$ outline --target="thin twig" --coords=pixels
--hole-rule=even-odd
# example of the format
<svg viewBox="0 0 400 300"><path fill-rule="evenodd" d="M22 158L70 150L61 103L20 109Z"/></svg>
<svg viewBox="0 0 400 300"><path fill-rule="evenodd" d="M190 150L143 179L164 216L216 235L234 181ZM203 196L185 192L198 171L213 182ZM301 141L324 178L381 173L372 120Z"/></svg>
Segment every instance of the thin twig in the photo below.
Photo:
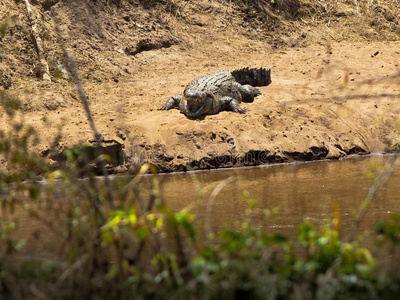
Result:
<svg viewBox="0 0 400 300"><path fill-rule="evenodd" d="M391 80L392 79L399 79L400 77L400 71L390 76L378 78L374 78L368 79L353 83L353 85L361 85L366 84L370 85L374 83Z"/></svg>
<svg viewBox="0 0 400 300"><path fill-rule="evenodd" d="M355 99L360 99L387 98L400 98L400 94L391 94L381 93L383 94L371 95L355 95L337 96L331 97L332 100L342 101L346 100Z"/></svg>
<svg viewBox="0 0 400 300"><path fill-rule="evenodd" d="M214 201L217 196L223 188L234 180L234 177L229 177L218 184L211 194L208 201L206 212L205 227L206 237L208 240L211 232L211 217Z"/></svg>
<svg viewBox="0 0 400 300"><path fill-rule="evenodd" d="M3 256L6 260L17 260L25 262L33 262L43 264L50 264L55 267L64 268L68 267L68 263L65 261L61 261L53 259L40 257L36 257L29 255L17 255L13 254L11 255L7 254Z"/></svg>
<svg viewBox="0 0 400 300"><path fill-rule="evenodd" d="M363 202L362 207L357 217L354 222L352 227L348 235L345 240L345 242L349 243L353 241L356 233L360 225L360 224L368 210L377 192L390 177L397 169L399 167L400 163L399 155L393 155L385 165L383 170L381 174L376 178L372 186L370 187L368 195L365 201Z"/></svg>
<svg viewBox="0 0 400 300"><path fill-rule="evenodd" d="M384 93L380 94L373 95L359 94L351 95L337 96L333 96L329 98L326 97L322 98L306 98L302 99L286 100L285 103L286 105L299 104L307 103L312 102L310 103L316 102L335 103L332 101L337 101L358 100L366 99L383 98L400 99L400 94L389 94Z"/></svg>
<svg viewBox="0 0 400 300"><path fill-rule="evenodd" d="M144 219L149 228L151 227L150 222L146 217L146 214L151 210L153 206L152 199L154 196L154 202L158 195L150 195L150 200L147 207L146 207L144 199L139 187L139 183L143 176L141 176L151 169L151 164L144 164L141 168L139 172L127 185L127 187L132 189L139 202L139 207L144 217ZM150 232L154 237L156 241L157 251L165 254L165 249L158 233L151 230ZM145 245L141 245L136 253L135 257L139 256L142 250L140 247ZM157 184L157 190L159 187ZM159 194L159 191L156 192ZM153 187L154 190L154 184Z"/></svg>
<svg viewBox="0 0 400 300"><path fill-rule="evenodd" d="M87 261L88 257L87 253L86 255L83 256L78 260L70 267L67 268L61 275L57 281L56 285L58 286L62 284L72 273L73 271L78 269L79 268Z"/></svg>
<svg viewBox="0 0 400 300"><path fill-rule="evenodd" d="M55 25L55 29L57 33L58 38L65 57L69 65L68 72L71 78L76 85L78 94L83 105L91 128L95 139L97 148L100 152L104 152L104 147L102 146L101 137L102 137L97 128L95 124L83 86L82 82L79 76L75 61L73 57L71 52L67 51L63 42L62 43L61 34L58 25L58 18L54 15ZM100 162L100 166L104 179L110 204L111 209L115 210L116 208L114 204L108 173L106 169L104 160L102 159Z"/></svg>
<svg viewBox="0 0 400 300"><path fill-rule="evenodd" d="M337 119L339 120L347 126L358 135L358 136L365 146L367 148L368 152L372 152L371 151L368 145L364 136L356 129L352 126L346 121L342 118L341 118L339 114L337 113L332 109L328 107L327 109L332 112L332 113L336 115Z"/></svg>
<svg viewBox="0 0 400 300"><path fill-rule="evenodd" d="M33 283L32 282L29 286L29 290L31 291L33 295L37 297L38 299L47 300L45 299L49 299L51 298L47 297L45 293L37 288L37 286Z"/></svg>
<svg viewBox="0 0 400 300"><path fill-rule="evenodd" d="M100 199L97 197L93 197L93 195L90 190L85 184L81 184L80 187L86 194L92 206L99 216L101 220L101 225L105 224L106 220L106 214L102 209Z"/></svg>

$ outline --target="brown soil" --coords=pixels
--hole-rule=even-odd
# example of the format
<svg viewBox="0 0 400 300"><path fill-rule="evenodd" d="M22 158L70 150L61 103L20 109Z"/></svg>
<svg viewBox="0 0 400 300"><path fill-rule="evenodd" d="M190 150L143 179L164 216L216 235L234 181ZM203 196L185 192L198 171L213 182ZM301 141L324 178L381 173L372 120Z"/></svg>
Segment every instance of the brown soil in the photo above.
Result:
<svg viewBox="0 0 400 300"><path fill-rule="evenodd" d="M362 3L357 8L353 1L277 1L251 1L195 0L135 1L30 0L37 19L37 28L44 45L44 53L50 68L51 82L42 79L43 71L38 65L38 56L32 41L24 1L4 0L0 5L0 92L19 98L22 104L20 116L40 133L42 141L34 146L36 150L54 160L63 160L62 151L79 143L94 145L92 132L74 86L63 72L66 63L63 54L62 45L74 54L95 122L102 135L104 149L116 158L117 171L125 171L134 163L153 162L163 171L250 165L298 160L309 160L340 157L351 154L381 153L399 150L400 76L400 10L396 1L374 1L369 5ZM181 93L185 85L193 78L223 69L233 69L242 67L267 67L272 69L272 85L259 88L263 94L252 103L243 103L248 112L243 115L228 111L191 121L177 110L156 111L170 96ZM57 145L58 155L48 149L60 129L63 137ZM8 128L11 123L3 114L1 128Z"/></svg>

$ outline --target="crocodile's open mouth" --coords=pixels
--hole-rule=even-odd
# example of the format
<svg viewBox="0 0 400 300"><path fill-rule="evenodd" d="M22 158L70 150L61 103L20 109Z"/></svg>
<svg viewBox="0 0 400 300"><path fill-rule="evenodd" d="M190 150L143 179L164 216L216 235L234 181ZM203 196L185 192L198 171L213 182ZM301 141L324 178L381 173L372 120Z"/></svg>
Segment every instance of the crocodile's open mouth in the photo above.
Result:
<svg viewBox="0 0 400 300"><path fill-rule="evenodd" d="M187 98L187 108L189 112L194 113L198 111L205 103L205 100L198 98Z"/></svg>

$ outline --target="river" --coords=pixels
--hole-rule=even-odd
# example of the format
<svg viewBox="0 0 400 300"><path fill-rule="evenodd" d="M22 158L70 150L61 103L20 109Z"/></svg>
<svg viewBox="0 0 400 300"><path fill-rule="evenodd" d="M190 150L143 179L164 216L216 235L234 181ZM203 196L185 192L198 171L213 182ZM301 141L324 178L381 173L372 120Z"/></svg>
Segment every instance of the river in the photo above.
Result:
<svg viewBox="0 0 400 300"><path fill-rule="evenodd" d="M245 219L248 202L242 199L243 191L247 191L248 199L255 199L256 205L252 215L259 220L264 210L276 208L277 212L276 216L268 220L264 226L267 231L284 233L293 236L296 232L297 226L303 221L309 221L318 226L325 224L335 217L335 207L340 216L340 232L344 237L347 233L367 196L372 183L367 174L383 166L390 156L359 156L339 160L319 161L304 163L283 164L259 167L230 169L165 175L160 175L166 203L176 209L181 209L189 207L196 212L201 224L205 222L214 229L219 230ZM373 231L376 223L382 220L387 220L390 213L400 213L400 188L399 181L400 173L398 169L381 188L376 195L360 227L360 233L366 230ZM194 182L198 182L198 186L211 188L199 201ZM224 186L215 199L211 199L211 193L219 183Z"/></svg>
<svg viewBox="0 0 400 300"><path fill-rule="evenodd" d="M293 238L297 232L297 226L304 221L309 221L317 226L328 224L335 216L340 215L340 224L339 231L342 237L346 236L363 202L366 198L372 183L367 177L367 173L384 165L391 156L359 156L339 160L317 161L306 163L281 164L268 166L179 173L145 176L143 183L145 189L146 181L156 176L161 180L164 201L175 210L187 209L195 214L198 227L216 231L226 228L234 228L249 216L254 220L257 227L265 232L281 233ZM388 219L391 213L400 213L400 173L398 169L379 190L360 226L359 233L373 232L377 222ZM60 229L61 234L48 229L46 223L30 217L26 210L16 207L13 216L18 220L18 238L28 239L29 246L25 249L26 253L48 256L41 239L36 239L39 235L55 248L64 229ZM263 222L264 210L276 209L277 213ZM248 213L249 199L254 199L255 207L250 215ZM195 183L205 191L201 198L197 192ZM245 190L247 195L244 200L243 194ZM41 216L46 221L47 217Z"/></svg>

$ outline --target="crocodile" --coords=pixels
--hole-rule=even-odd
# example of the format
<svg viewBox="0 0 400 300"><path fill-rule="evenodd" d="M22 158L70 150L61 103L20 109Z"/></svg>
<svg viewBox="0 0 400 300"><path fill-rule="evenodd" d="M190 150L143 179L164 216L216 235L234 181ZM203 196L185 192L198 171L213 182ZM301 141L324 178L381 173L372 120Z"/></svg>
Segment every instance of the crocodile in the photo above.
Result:
<svg viewBox="0 0 400 300"><path fill-rule="evenodd" d="M212 114L216 114L223 110L230 110L240 113L245 113L246 109L238 105L242 102L253 102L255 97L261 95L261 92L253 86L268 86L271 82L271 70L266 68L243 68L231 71L221 71L196 78L189 83L182 94L176 95L169 98L165 104L157 110L168 110L173 108L177 108L189 118L197 118L203 115Z"/></svg>

